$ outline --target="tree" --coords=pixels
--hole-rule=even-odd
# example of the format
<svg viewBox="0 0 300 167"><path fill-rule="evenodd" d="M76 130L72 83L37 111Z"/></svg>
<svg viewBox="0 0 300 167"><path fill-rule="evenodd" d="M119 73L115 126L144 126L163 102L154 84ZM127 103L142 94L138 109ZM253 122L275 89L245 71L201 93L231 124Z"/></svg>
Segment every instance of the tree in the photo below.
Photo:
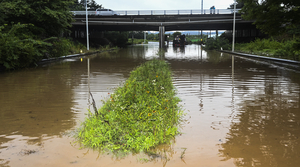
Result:
<svg viewBox="0 0 300 167"><path fill-rule="evenodd" d="M237 2L236 7L236 9L241 9L244 5L244 3L242 2ZM231 6L226 9L234 9L234 3L230 5Z"/></svg>
<svg viewBox="0 0 300 167"><path fill-rule="evenodd" d="M3 66L2 65L7 69L12 69L21 67L25 67L31 65L36 62L40 60L45 52L47 47L51 46L52 45L48 43L43 41L31 39L32 38L24 38L24 36L17 35L19 30L27 27L32 25L18 24L14 24L10 30L6 32L2 32L2 30L7 26L0 26L0 66Z"/></svg>
<svg viewBox="0 0 300 167"><path fill-rule="evenodd" d="M70 5L70 11L84 11L85 9L85 4L84 6L81 2L80 4L78 0L73 0L73 4Z"/></svg>
<svg viewBox="0 0 300 167"><path fill-rule="evenodd" d="M158 40L159 38L158 34L153 34L151 33L147 35L147 40Z"/></svg>
<svg viewBox="0 0 300 167"><path fill-rule="evenodd" d="M98 4L93 0L89 0L88 3L88 5L87 5L89 8L89 10L94 10L103 8L101 7L103 6Z"/></svg>
<svg viewBox="0 0 300 167"><path fill-rule="evenodd" d="M173 35L174 39L178 34L180 37L181 33L181 32L174 32Z"/></svg>
<svg viewBox="0 0 300 167"><path fill-rule="evenodd" d="M44 56L51 57L64 55L69 47L70 41L64 39L56 38L61 36L64 32L68 32L73 20L69 7L73 4L73 0L50 0L52 1L38 0L33 1L31 0L1 0L0 5L0 67L3 66L7 69L13 69L25 67L32 65L41 60Z"/></svg>
<svg viewBox="0 0 300 167"><path fill-rule="evenodd" d="M60 36L63 32L68 30L71 25L72 20L72 15L68 7L73 3L73 0L53 0L49 1L39 0L31 1L33 0L2 0L0 4L0 13L1 17L0 21L0 25L8 24L8 25L16 23L26 24L30 24L34 26L29 26L24 29L23 33L33 36L38 36L44 38L55 36Z"/></svg>
<svg viewBox="0 0 300 167"><path fill-rule="evenodd" d="M74 4L70 6L70 10L73 11L82 11L86 10L85 7L86 7L85 2L86 0L82 0L78 1L79 0L73 0L74 2ZM94 10L99 9L103 8L102 5L97 4L94 0L87 0L87 4L88 10L91 11L96 11Z"/></svg>
<svg viewBox="0 0 300 167"><path fill-rule="evenodd" d="M244 19L249 20L255 20L254 24L265 33L272 35L279 35L285 32L290 29L294 29L300 25L300 0L236 0L240 3L245 3L241 11Z"/></svg>

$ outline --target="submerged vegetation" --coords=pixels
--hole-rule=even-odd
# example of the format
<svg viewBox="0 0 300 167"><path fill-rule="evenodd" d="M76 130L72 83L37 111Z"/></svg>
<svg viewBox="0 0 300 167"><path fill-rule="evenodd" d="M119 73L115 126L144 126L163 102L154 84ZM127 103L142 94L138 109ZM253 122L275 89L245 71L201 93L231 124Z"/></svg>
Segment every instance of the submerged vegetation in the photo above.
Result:
<svg viewBox="0 0 300 167"><path fill-rule="evenodd" d="M111 94L109 99L105 103L95 114L91 114L83 123L78 135L80 142L87 147L97 148L103 151L113 151L131 152L147 151L157 145L164 143L168 143L175 135L179 133L177 124L178 125L182 115L179 105L178 107L179 98L175 96L175 90L172 81L172 75L169 65L163 61L154 59L136 68L131 74L123 86L118 88Z"/></svg>

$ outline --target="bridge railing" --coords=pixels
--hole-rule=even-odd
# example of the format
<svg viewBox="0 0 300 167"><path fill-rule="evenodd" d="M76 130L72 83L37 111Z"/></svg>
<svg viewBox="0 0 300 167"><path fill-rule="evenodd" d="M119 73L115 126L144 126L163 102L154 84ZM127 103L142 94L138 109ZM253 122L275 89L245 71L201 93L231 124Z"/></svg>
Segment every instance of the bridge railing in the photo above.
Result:
<svg viewBox="0 0 300 167"><path fill-rule="evenodd" d="M194 10L131 10L125 11L117 10L112 12L112 14L123 15L123 16L130 15L190 15L209 14L231 14L235 11L232 9L216 9L212 10L208 9L204 9L203 12L201 9L198 9ZM84 11L70 11L75 15L84 15L87 13ZM96 15L96 12L94 11L88 11L88 15ZM237 9L238 12L241 9ZM108 16L110 15L106 15L104 16Z"/></svg>

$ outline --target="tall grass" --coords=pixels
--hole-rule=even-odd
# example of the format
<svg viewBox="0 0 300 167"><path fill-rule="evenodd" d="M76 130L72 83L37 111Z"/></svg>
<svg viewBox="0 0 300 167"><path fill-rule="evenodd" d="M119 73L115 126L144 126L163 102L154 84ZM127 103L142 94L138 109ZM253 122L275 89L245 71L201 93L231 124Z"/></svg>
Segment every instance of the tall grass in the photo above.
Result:
<svg viewBox="0 0 300 167"><path fill-rule="evenodd" d="M89 117L84 121L80 130L79 129L78 137L82 144L88 147L97 148L104 150L128 152L129 151L135 152L142 151L146 151L162 143L168 143L175 135L179 133L177 126L182 115L182 111L178 105L179 99L175 95L175 90L172 81L172 76L170 68L166 62L154 59L136 68L131 74L123 86L116 89L98 112Z"/></svg>

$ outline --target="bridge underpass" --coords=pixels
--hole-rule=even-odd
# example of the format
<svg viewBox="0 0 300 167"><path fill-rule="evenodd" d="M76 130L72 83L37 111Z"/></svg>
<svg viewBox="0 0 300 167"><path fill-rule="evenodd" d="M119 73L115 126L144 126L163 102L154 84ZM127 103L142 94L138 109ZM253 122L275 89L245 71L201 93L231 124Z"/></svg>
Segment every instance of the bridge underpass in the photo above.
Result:
<svg viewBox="0 0 300 167"><path fill-rule="evenodd" d="M227 14L181 14L148 15L122 15L102 16L91 14L88 17L88 22L89 30L96 31L160 31L163 35L167 31L186 31L188 30L199 31L216 30L233 30L233 13ZM240 14L236 14L236 32L240 31L249 30L249 32L257 31L255 25L252 25L253 21L247 21L242 19ZM86 20L85 15L81 14L75 14L74 17L75 22L73 22L72 32L76 33L86 30ZM162 35L160 41L164 41L164 36ZM254 33L255 35L260 33Z"/></svg>

